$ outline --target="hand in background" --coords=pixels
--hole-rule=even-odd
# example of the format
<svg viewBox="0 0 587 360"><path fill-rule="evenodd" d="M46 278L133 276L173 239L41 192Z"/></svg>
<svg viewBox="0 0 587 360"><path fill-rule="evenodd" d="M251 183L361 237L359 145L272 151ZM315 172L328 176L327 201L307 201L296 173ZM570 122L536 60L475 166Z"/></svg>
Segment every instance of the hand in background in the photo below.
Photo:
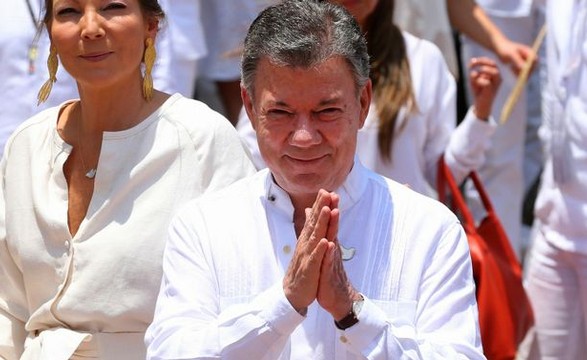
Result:
<svg viewBox="0 0 587 360"><path fill-rule="evenodd" d="M515 42L504 37L495 43L495 52L502 62L509 65L512 71L517 75L519 74L527 60L532 55L533 51L529 46ZM536 62L536 57L534 57L534 62L533 67Z"/></svg>
<svg viewBox="0 0 587 360"><path fill-rule="evenodd" d="M474 100L474 110L475 114L479 119L486 120L489 118L495 97L502 81L499 69L494 61L485 57L472 58L469 64L470 84Z"/></svg>

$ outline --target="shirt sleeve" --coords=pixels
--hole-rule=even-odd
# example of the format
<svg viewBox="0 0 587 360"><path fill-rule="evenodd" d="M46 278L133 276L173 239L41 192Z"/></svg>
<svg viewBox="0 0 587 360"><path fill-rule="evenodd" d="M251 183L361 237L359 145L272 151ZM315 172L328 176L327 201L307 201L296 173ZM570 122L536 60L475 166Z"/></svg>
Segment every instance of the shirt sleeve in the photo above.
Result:
<svg viewBox="0 0 587 360"><path fill-rule="evenodd" d="M484 163L486 158L485 154L490 149L492 136L497 128L497 124L491 116L487 121L476 118L472 106L468 111L464 119L452 133L447 147L445 151L445 160L453 175L458 183L462 182L471 171L479 169Z"/></svg>
<svg viewBox="0 0 587 360"><path fill-rule="evenodd" d="M26 333L24 326L27 318L26 303L26 299L22 275L10 252L7 241L6 215L5 181L6 157L0 161L0 274L0 359L19 359L23 350Z"/></svg>
<svg viewBox="0 0 587 360"><path fill-rule="evenodd" d="M418 57L409 60L426 74L426 78L421 81L427 82L425 86L420 86L420 91L424 92L419 98L423 101L432 103L424 105L424 109L417 109L423 111L428 125L423 152L425 164L425 176L430 185L435 189L438 160L445 150L456 125L457 120L456 109L456 84L446 65L438 48L421 40L421 50L417 53Z"/></svg>
<svg viewBox="0 0 587 360"><path fill-rule="evenodd" d="M294 310L286 298L280 282L241 304L229 306L222 311L210 253L204 243L193 229L205 229L205 225L198 221L198 207L189 206L177 216L171 225L163 261L163 277L153 322L146 333L147 359L207 359L211 358L234 359L242 359L245 353L247 358L261 358L271 353L280 354L288 343L290 334L305 318Z"/></svg>
<svg viewBox="0 0 587 360"><path fill-rule="evenodd" d="M400 311L391 316L367 298L359 315L359 322L345 331L339 331L338 341L343 342L348 352L370 359L486 359L482 353L478 324L478 315L471 264L465 234L460 225L456 222L450 227L443 234L436 252L423 273L419 290L420 294L417 302L415 322L407 320L405 314Z"/></svg>

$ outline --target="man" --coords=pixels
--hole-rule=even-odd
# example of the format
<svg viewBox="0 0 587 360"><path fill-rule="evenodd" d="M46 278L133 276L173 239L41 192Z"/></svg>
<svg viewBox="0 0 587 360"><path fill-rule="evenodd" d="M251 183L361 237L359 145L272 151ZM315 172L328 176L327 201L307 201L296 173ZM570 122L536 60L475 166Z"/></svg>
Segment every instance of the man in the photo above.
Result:
<svg viewBox="0 0 587 360"><path fill-rule="evenodd" d="M257 134L260 150L268 168L223 191L187 206L172 223L164 261L164 275L154 320L146 336L150 359L193 359L197 358L256 359L465 358L482 358L472 273L466 238L457 218L441 204L364 168L354 157L357 133L368 113L371 96L367 46L353 17L335 4L296 0L269 7L254 21L245 40L242 68L242 98Z"/></svg>

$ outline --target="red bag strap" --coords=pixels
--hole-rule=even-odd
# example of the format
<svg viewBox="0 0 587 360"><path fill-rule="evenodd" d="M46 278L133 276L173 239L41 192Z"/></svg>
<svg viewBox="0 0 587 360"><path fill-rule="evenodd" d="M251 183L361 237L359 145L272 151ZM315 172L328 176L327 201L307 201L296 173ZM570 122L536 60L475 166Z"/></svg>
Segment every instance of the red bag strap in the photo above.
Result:
<svg viewBox="0 0 587 360"><path fill-rule="evenodd" d="M453 209L459 212L462 217L464 227L473 232L475 228L475 222L472 214L467 205L455 180L451 171L444 160L443 156L440 157L438 166L437 185L438 197L441 202L446 203L446 187L448 186L450 195L452 193ZM491 203L485 189L476 172L472 171L468 177L472 180L475 187L480 196L484 208L487 213L493 213L494 211Z"/></svg>
<svg viewBox="0 0 587 360"><path fill-rule="evenodd" d="M439 200L445 204L447 196L446 191L447 185L452 197L453 204L451 207L452 210L461 214L461 221L463 226L468 233L474 233L476 230L475 222L471 212L465 201L459 188L449 168L446 164L442 156L439 160L437 180L437 188ZM498 222L499 220L495 214L491 202L483 185L476 172L472 171L468 176L472 181L480 197L482 203L487 214L493 216ZM502 238L492 240L495 246L495 242L499 242L502 254L507 258L510 264L517 264L516 271L521 274L521 268L513 249L507 239L507 235L504 231Z"/></svg>

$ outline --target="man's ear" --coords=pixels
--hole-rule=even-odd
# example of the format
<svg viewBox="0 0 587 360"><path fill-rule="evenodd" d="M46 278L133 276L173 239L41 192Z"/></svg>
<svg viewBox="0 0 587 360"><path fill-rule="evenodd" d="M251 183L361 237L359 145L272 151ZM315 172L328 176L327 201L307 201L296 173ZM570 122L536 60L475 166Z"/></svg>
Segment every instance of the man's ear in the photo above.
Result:
<svg viewBox="0 0 587 360"><path fill-rule="evenodd" d="M252 98L249 93L241 83L241 96L244 108L250 121L253 128L256 132L257 120L255 114L255 112L253 106Z"/></svg>
<svg viewBox="0 0 587 360"><path fill-rule="evenodd" d="M360 113L360 119L359 128L362 128L368 115L372 97L372 83L370 78L363 87L361 91L360 98L360 104L361 108Z"/></svg>

